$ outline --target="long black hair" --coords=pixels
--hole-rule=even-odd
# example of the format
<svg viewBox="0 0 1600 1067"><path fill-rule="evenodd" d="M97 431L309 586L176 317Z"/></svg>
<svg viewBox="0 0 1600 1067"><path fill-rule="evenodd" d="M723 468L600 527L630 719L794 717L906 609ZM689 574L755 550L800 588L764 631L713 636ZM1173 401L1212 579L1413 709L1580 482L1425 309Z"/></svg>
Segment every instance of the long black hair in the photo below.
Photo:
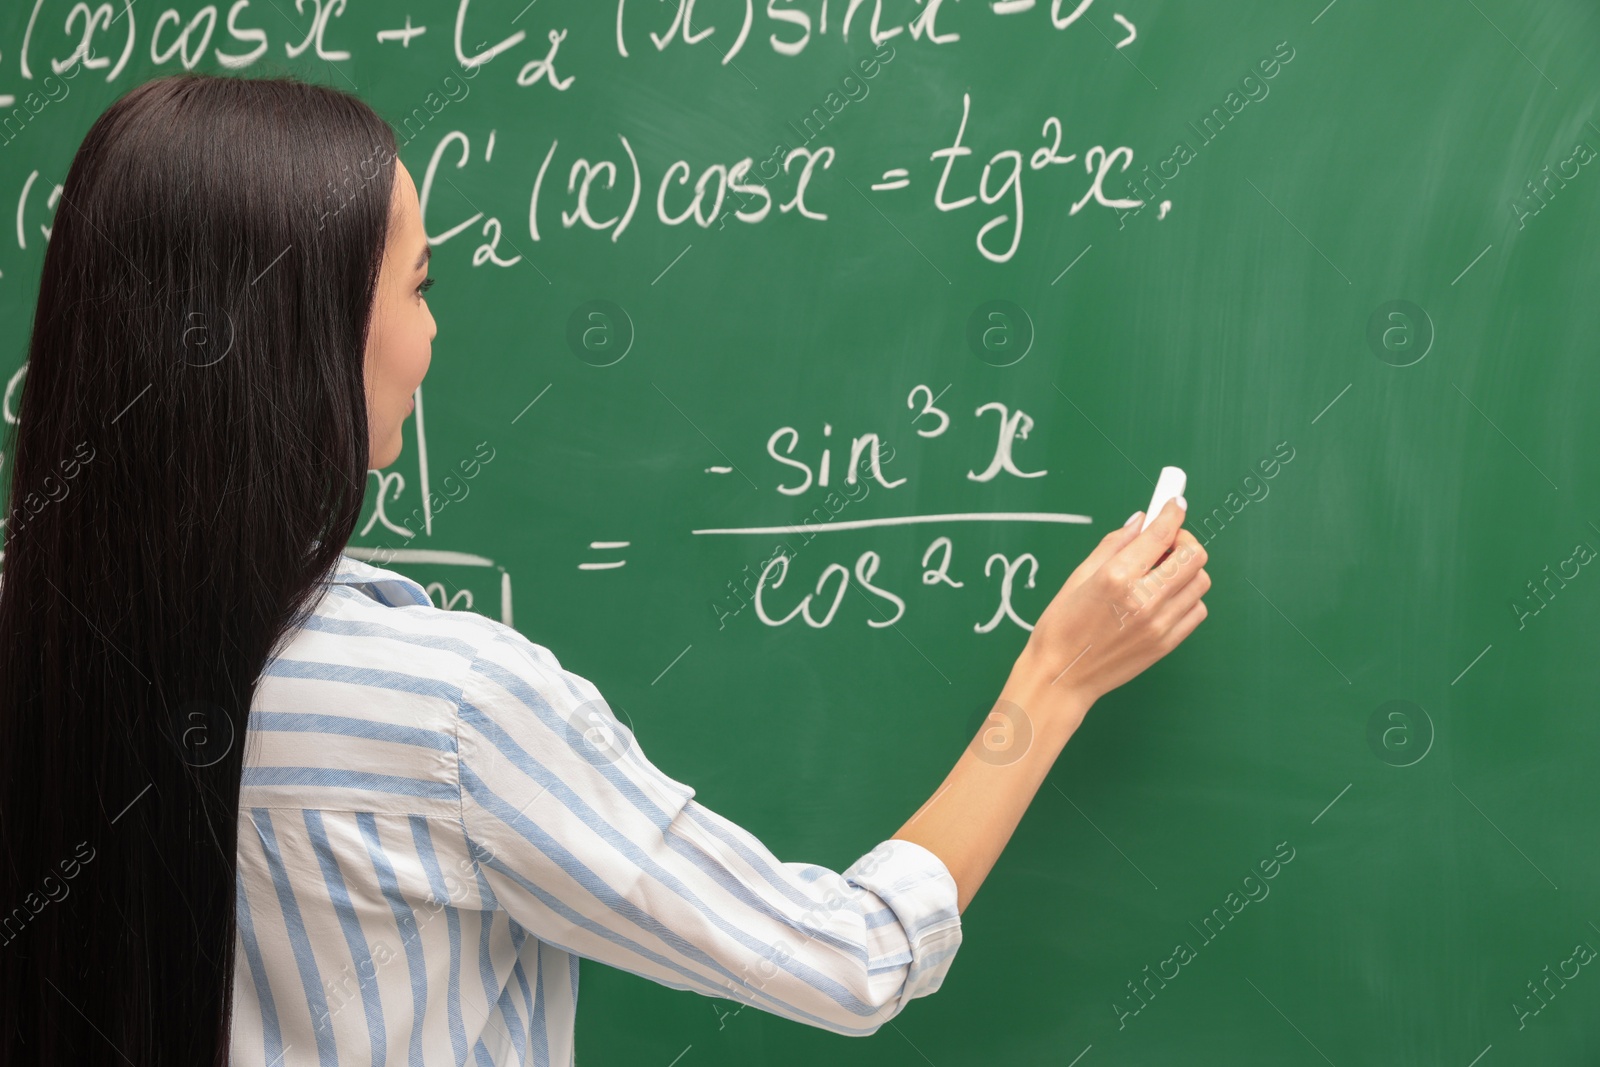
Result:
<svg viewBox="0 0 1600 1067"><path fill-rule="evenodd" d="M131 88L93 123L69 167L44 259L18 418L3 455L9 483L0 597L0 1064L226 1064L234 974L237 818L249 707L264 665L308 615L360 516L369 454L363 351L388 229L396 147L391 127L354 95L288 78L248 78L182 73Z"/></svg>

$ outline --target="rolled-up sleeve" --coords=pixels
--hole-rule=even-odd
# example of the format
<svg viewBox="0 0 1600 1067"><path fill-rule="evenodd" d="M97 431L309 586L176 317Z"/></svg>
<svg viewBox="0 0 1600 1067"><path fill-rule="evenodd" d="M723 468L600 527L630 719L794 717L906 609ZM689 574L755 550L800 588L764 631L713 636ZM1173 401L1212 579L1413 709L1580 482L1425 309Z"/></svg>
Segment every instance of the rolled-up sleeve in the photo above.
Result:
<svg viewBox="0 0 1600 1067"><path fill-rule="evenodd" d="M751 833L696 801L695 790L658 770L590 682L562 668L550 651L497 624L495 640L485 642L463 682L457 726L463 832L500 909L544 942L670 986L733 1000L804 1023L854 1037L873 1033L915 998L938 990L962 940L955 880L935 854L913 842L888 838L841 872L807 863L781 861Z"/></svg>

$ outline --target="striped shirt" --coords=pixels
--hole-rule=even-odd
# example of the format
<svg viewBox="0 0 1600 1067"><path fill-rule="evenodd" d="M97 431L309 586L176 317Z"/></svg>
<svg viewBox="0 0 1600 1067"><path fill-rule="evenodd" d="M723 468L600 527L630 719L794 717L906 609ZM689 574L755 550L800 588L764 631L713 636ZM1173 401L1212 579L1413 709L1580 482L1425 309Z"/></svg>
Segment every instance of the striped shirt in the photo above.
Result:
<svg viewBox="0 0 1600 1067"><path fill-rule="evenodd" d="M913 999L938 989L962 940L955 882L936 855L911 841L887 839L841 873L808 863L782 862L749 832L695 801L695 790L657 770L593 685L514 629L478 614L440 610L416 581L345 555L309 619L264 670L248 724L239 814L236 963L231 1051L235 1065L572 1065L580 957L606 963L671 987L728 999L844 1035L871 1035Z"/></svg>

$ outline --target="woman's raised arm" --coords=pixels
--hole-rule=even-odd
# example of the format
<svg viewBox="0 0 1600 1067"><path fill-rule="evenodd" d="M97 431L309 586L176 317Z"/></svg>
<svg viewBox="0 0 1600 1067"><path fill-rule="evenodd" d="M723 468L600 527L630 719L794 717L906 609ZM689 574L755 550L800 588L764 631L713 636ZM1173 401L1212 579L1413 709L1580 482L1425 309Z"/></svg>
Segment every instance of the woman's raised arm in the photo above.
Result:
<svg viewBox="0 0 1600 1067"><path fill-rule="evenodd" d="M1066 742L1099 696L1125 683L1175 648L1205 617L1204 593L1210 588L1205 550L1189 531L1180 528L1185 513L1174 500L1143 533L1138 532L1138 512L1122 528L1110 532L1070 576L1042 614L988 718L938 790L893 837L919 844L940 858L957 883L959 909L964 910L989 873Z"/></svg>

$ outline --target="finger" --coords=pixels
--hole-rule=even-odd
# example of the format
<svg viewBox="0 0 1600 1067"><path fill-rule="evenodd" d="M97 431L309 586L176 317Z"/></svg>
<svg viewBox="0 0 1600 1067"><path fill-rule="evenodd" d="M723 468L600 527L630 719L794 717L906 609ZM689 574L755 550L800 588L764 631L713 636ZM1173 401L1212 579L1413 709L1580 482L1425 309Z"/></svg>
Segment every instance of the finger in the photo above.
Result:
<svg viewBox="0 0 1600 1067"><path fill-rule="evenodd" d="M1109 531L1078 567L1069 578L1068 585L1086 578L1135 538L1138 534L1143 512L1138 512L1123 526Z"/></svg>
<svg viewBox="0 0 1600 1067"><path fill-rule="evenodd" d="M1186 537L1192 540L1194 536L1180 526L1175 544L1162 554L1155 565L1159 566L1167 560L1178 548ZM1180 495L1175 499L1179 506L1185 512L1185 522L1187 519L1187 503L1184 497Z"/></svg>
<svg viewBox="0 0 1600 1067"><path fill-rule="evenodd" d="M1168 634L1168 642L1171 647L1175 647L1183 641L1206 617L1208 612L1204 600L1198 600L1177 625Z"/></svg>
<svg viewBox="0 0 1600 1067"><path fill-rule="evenodd" d="M1184 550L1185 539L1193 540L1193 535L1187 530L1180 527L1174 542L1156 561L1151 569L1159 568L1168 562L1174 554Z"/></svg>
<svg viewBox="0 0 1600 1067"><path fill-rule="evenodd" d="M1137 574L1142 574L1149 570L1173 545L1186 513L1175 500L1171 500L1163 508L1149 527L1128 543L1117 555Z"/></svg>
<svg viewBox="0 0 1600 1067"><path fill-rule="evenodd" d="M1187 531L1181 531L1167 557L1146 573L1128 582L1130 592L1140 611L1159 615L1163 621L1170 623L1178 617L1170 614L1169 606L1181 592L1191 586L1206 562L1206 553Z"/></svg>
<svg viewBox="0 0 1600 1067"><path fill-rule="evenodd" d="M1201 544L1189 530L1180 527L1173 544L1156 563L1152 569L1160 570L1168 565L1175 556L1182 556L1185 560L1197 552L1202 551Z"/></svg>
<svg viewBox="0 0 1600 1067"><path fill-rule="evenodd" d="M1209 590L1212 584L1210 575L1200 566L1181 586L1171 589L1161 612L1161 623L1174 624L1183 619L1193 607Z"/></svg>

